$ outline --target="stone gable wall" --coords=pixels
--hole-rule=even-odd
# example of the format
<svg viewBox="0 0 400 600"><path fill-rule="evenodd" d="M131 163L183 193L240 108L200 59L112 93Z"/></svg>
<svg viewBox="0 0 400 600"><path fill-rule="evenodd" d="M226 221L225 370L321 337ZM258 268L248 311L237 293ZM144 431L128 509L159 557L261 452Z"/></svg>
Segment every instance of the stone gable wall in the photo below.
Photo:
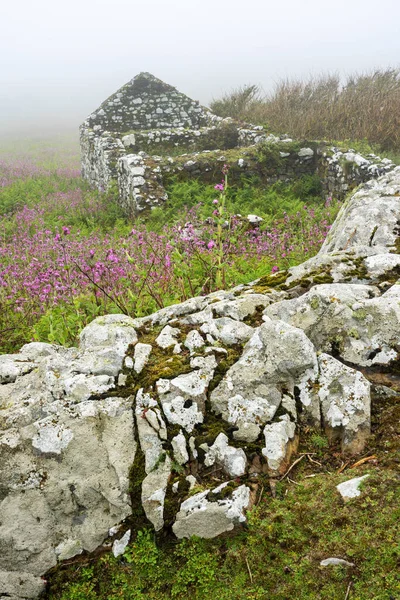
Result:
<svg viewBox="0 0 400 600"><path fill-rule="evenodd" d="M278 137L267 133L262 127L237 123L230 119L222 119L175 89L147 73L141 73L103 103L81 126L82 173L92 186L104 192L115 181L118 188L120 204L128 215L134 215L163 203L167 198L165 185L171 175L178 175L181 179L198 178L209 184L219 180L221 163L229 163L231 176L239 182L242 175L251 176L255 175L267 186L279 180L290 181L306 175L317 174L321 179L324 195L342 198L347 192L361 183L390 171L395 165L388 159L381 159L373 154L365 157L351 150L343 151L320 142L294 142L286 135Z"/></svg>

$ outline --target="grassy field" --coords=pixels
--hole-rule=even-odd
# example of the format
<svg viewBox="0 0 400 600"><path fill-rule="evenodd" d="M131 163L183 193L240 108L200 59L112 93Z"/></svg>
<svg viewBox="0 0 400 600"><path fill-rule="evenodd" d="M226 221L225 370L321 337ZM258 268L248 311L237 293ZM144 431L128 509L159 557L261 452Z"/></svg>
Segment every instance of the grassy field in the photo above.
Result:
<svg viewBox="0 0 400 600"><path fill-rule="evenodd" d="M0 150L0 352L12 352L28 341L35 340L71 345L76 343L80 330L96 316L112 312L141 316L193 296L251 281L274 270L298 264L318 251L338 210L339 203L332 199L327 202L322 198L319 179L307 176L291 184L278 183L266 189L259 181L245 179L234 186L229 185L229 176L223 194L212 185L204 185L196 181L184 182L172 181L168 188L169 200L163 207L135 220L125 218L111 193L101 194L88 188L80 175L76 141L59 139L52 143L23 141ZM255 213L264 219L260 227L250 227L245 215Z"/></svg>

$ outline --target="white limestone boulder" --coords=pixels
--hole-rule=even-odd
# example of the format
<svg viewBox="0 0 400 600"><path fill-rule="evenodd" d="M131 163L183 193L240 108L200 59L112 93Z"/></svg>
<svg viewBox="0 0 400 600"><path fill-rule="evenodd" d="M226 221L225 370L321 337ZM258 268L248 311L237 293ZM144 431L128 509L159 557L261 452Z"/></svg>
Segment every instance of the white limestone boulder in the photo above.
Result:
<svg viewBox="0 0 400 600"><path fill-rule="evenodd" d="M361 452L370 433L371 417L371 386L369 382L360 372L348 367L327 354L322 353L318 358L320 370L318 382L319 386L318 395L320 400L323 425L330 440L340 439L343 452L356 453Z"/></svg>
<svg viewBox="0 0 400 600"><path fill-rule="evenodd" d="M264 423L271 422L280 405L284 394L298 395L305 412L318 421L319 409L311 386L318 374L318 367L316 353L312 344L301 330L288 325L282 321L269 320L255 330L251 338L244 348L242 356L228 371L221 382L212 392L210 398L212 410L229 423L242 428L248 423L258 426L258 435ZM249 441L258 438L257 431L252 427L249 431Z"/></svg>
<svg viewBox="0 0 400 600"><path fill-rule="evenodd" d="M244 512L250 505L250 490L246 485L241 485L233 491L231 495L223 499L212 498L220 491L220 488L204 491L190 497L181 504L179 512L177 513L176 520L172 528L175 535L179 538L187 538L196 536L208 539L216 537L222 533L233 530L235 524L245 523L246 519Z"/></svg>

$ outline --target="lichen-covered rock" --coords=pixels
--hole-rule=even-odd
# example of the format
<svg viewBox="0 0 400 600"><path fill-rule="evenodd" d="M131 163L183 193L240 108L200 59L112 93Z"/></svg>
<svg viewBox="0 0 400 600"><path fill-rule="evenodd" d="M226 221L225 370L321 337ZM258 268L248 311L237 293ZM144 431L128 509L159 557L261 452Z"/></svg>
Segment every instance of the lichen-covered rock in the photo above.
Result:
<svg viewBox="0 0 400 600"><path fill-rule="evenodd" d="M261 432L261 426L271 421L281 405L283 395L298 395L305 411L318 420L318 407L314 407L315 401L310 386L316 379L318 370L315 348L302 331L286 324L282 321L269 320L257 328L246 345L240 358L228 371L221 382L212 393L210 397L212 409L226 421L244 430L248 424L256 425L258 429L248 428L248 441L254 441Z"/></svg>
<svg viewBox="0 0 400 600"><path fill-rule="evenodd" d="M148 474L142 482L142 492L141 497L142 505L148 519L154 527L155 531L159 531L163 527L164 523L163 512L164 514L164 503L168 482L171 472L171 460L168 455L164 455L157 465Z"/></svg>
<svg viewBox="0 0 400 600"><path fill-rule="evenodd" d="M400 167L397 167L385 176L381 177L377 180L371 180L362 186L360 190L351 196L343 206L337 218L320 251L321 254L338 251L357 249L373 249L375 254L389 252L395 250L398 233L398 217L400 209ZM364 217L368 212L368 220Z"/></svg>
<svg viewBox="0 0 400 600"><path fill-rule="evenodd" d="M397 361L398 333L400 325L400 307L397 297L391 294L379 296L379 291L374 287L357 284L328 284L316 286L299 298L279 302L265 309L266 318L279 318L304 331L308 337L319 350L341 356L345 360L352 364L361 366L384 365Z"/></svg>
<svg viewBox="0 0 400 600"><path fill-rule="evenodd" d="M342 451L356 453L363 449L367 438L370 432L370 413L371 409L370 384L361 373L344 365L331 356L322 353L318 358L320 368L318 393L321 405L322 420L329 439L333 440L338 437L341 441Z"/></svg>
<svg viewBox="0 0 400 600"><path fill-rule="evenodd" d="M290 420L289 414L286 414L281 416L277 422L266 425L263 432L265 437L265 446L262 450L262 454L266 457L269 469L272 474L278 474L285 470L293 449L291 445L295 437L295 433L296 427L294 422Z"/></svg>
<svg viewBox="0 0 400 600"><path fill-rule="evenodd" d="M18 571L4 571L0 570L0 600L21 600L37 598L45 589L45 583L43 579L33 576L30 572Z"/></svg>
<svg viewBox="0 0 400 600"><path fill-rule="evenodd" d="M136 445L131 400L116 396L107 398L107 391L115 388L114 377L110 376L110 356L115 375L122 366L123 357L131 341L138 339L129 319L112 316L94 322L81 334L82 350L64 349L49 345L27 344L18 355L1 357L0 363L14 363L13 376L0 385L0 487L2 491L0 499L0 569L42 575L59 560L86 551L91 552L108 537L108 530L130 514L129 473L135 454ZM21 361L26 365L28 356L32 362L29 370L17 367Z"/></svg>
<svg viewBox="0 0 400 600"><path fill-rule="evenodd" d="M371 381L384 375L385 386L380 387L387 402L399 391L398 360L400 321L400 256L395 254L397 230L392 227L397 195L397 172L361 189L354 197L355 207L365 195L365 210L356 214L359 236L349 251L342 234L356 221L351 198L323 253L296 267L229 290L191 299L136 320L119 314L96 318L81 334L80 348L64 348L49 344L27 343L18 353L0 356L0 581L4 598L35 598L43 588L42 576L57 563L94 550L105 543L119 556L135 529L147 518L157 532L163 528L181 538L195 535L210 538L229 531L246 521L246 512L258 497L261 476L275 478L286 471L305 424L326 431L330 443L340 443L344 453L362 452L370 431L371 413ZM394 200L380 222L376 240L366 244L373 209L382 197ZM307 164L316 158L304 150L299 158Z"/></svg>
<svg viewBox="0 0 400 600"><path fill-rule="evenodd" d="M180 538L196 536L206 538L213 538L225 532L231 531L234 527L235 523L241 523L245 521L243 511L249 507L250 501L250 490L247 486L243 485L234 490L230 498L218 499L217 494L221 491L221 487L212 490L208 490L192 496L182 503L173 526L173 530L176 536Z"/></svg>
<svg viewBox="0 0 400 600"><path fill-rule="evenodd" d="M247 460L246 455L243 449L230 446L228 438L224 433L220 433L211 446L204 444L201 447L205 452L204 464L206 467L214 465L216 463L221 465L228 476L233 477L238 477L244 475L246 471Z"/></svg>

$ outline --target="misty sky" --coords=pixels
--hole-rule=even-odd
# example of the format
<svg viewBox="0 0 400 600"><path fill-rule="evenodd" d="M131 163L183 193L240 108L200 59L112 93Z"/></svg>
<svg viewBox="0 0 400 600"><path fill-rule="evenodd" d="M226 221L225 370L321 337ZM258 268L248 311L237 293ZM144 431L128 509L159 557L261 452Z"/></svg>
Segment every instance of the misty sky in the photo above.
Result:
<svg viewBox="0 0 400 600"><path fill-rule="evenodd" d="M329 71L342 74L382 67L400 65L400 0L227 0L67 0L2 0L0 14L0 136L38 133L77 128L83 119L114 91L141 71L149 71L204 104L232 88L248 83L258 83L268 91L279 78L303 76Z"/></svg>

